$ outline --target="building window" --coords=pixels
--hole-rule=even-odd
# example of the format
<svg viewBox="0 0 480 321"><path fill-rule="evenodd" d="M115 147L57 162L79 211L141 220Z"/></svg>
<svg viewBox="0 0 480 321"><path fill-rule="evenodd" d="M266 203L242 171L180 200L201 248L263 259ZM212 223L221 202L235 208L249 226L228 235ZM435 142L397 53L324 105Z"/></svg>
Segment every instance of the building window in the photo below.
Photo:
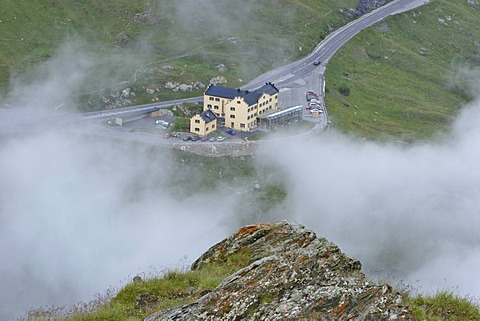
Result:
<svg viewBox="0 0 480 321"><path fill-rule="evenodd" d="M237 104L240 104L242 102L239 100L237 100Z"/></svg>
<svg viewBox="0 0 480 321"><path fill-rule="evenodd" d="M196 119L195 118L195 123L199 124L200 122L200 120Z"/></svg>
<svg viewBox="0 0 480 321"><path fill-rule="evenodd" d="M212 107L211 103L210 105L209 103L207 106L208 109L211 109Z"/></svg>
<svg viewBox="0 0 480 321"><path fill-rule="evenodd" d="M216 128L215 127L215 124L212 124L212 129Z"/></svg>
<svg viewBox="0 0 480 321"><path fill-rule="evenodd" d="M270 98L269 101L272 102L272 98Z"/></svg>
<svg viewBox="0 0 480 321"><path fill-rule="evenodd" d="M235 111L235 107L230 107L230 111Z"/></svg>
<svg viewBox="0 0 480 321"><path fill-rule="evenodd" d="M220 101L220 99L219 98L215 98L215 101Z"/></svg>
<svg viewBox="0 0 480 321"><path fill-rule="evenodd" d="M199 132L200 130L200 128L196 127L195 130L195 132Z"/></svg>
<svg viewBox="0 0 480 321"><path fill-rule="evenodd" d="M212 101L215 99L213 97L209 97L209 100Z"/></svg>
<svg viewBox="0 0 480 321"><path fill-rule="evenodd" d="M241 128L245 128L245 124L243 123L241 123L240 126Z"/></svg>
<svg viewBox="0 0 480 321"><path fill-rule="evenodd" d="M210 130L209 129L209 127L206 127L206 131Z"/></svg>
<svg viewBox="0 0 480 321"><path fill-rule="evenodd" d="M214 106L214 109L218 110L219 108L219 106Z"/></svg>
<svg viewBox="0 0 480 321"><path fill-rule="evenodd" d="M236 117L234 116L236 115L232 114L231 113L230 118L234 118L233 119Z"/></svg>

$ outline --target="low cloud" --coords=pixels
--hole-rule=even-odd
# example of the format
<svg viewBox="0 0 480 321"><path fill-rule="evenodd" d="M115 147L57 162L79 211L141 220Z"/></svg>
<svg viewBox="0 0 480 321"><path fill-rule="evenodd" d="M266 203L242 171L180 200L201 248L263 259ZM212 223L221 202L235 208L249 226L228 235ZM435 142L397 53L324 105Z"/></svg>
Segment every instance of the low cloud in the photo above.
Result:
<svg viewBox="0 0 480 321"><path fill-rule="evenodd" d="M0 149L0 170L2 174L0 185L0 251L2 258L0 269L4 278L0 292L0 319L6 320L33 307L48 305L68 305L91 299L95 293L103 293L108 287L120 285L125 279L138 273L150 273L154 269L177 267L183 256L189 262L234 229L228 219L230 215L229 196L221 193L206 195L199 193L177 197L168 191L176 166L168 152L111 141L93 141L87 137L73 137L69 134L47 132L42 134L7 141Z"/></svg>
<svg viewBox="0 0 480 321"><path fill-rule="evenodd" d="M443 142L414 145L409 147L371 142L346 137L333 131L310 139L293 142L286 140L272 144L263 151L262 163L274 164L285 178L288 192L288 209L282 216L303 223L308 227L337 244L349 255L360 259L367 275L405 283L419 291L431 293L440 289L455 290L461 294L480 297L480 278L477 272L480 267L480 239L478 232L480 225L480 170L478 164L480 157L480 102L476 100L462 111L454 125L450 137Z"/></svg>

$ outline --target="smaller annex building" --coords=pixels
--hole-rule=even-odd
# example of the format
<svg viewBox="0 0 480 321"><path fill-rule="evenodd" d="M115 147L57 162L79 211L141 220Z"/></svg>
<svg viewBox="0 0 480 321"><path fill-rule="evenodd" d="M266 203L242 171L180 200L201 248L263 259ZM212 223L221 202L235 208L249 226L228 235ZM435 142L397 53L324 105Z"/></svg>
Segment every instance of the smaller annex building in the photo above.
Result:
<svg viewBox="0 0 480 321"><path fill-rule="evenodd" d="M218 125L217 122L217 118L215 114L210 110L206 110L201 113L194 116L190 119L190 132L196 134L200 136L205 136L212 132L216 130Z"/></svg>
<svg viewBox="0 0 480 321"><path fill-rule="evenodd" d="M257 127L261 116L278 110L278 98L279 90L271 83L267 83L254 91L229 88L214 85L210 85L204 93L204 98L203 109L204 113L208 111L212 112L218 119L224 119L225 127L233 129L237 131L247 132ZM194 126L190 126L190 132L201 135L202 129L198 130ZM200 119L196 116L191 120L191 124L197 126L203 124L194 121Z"/></svg>

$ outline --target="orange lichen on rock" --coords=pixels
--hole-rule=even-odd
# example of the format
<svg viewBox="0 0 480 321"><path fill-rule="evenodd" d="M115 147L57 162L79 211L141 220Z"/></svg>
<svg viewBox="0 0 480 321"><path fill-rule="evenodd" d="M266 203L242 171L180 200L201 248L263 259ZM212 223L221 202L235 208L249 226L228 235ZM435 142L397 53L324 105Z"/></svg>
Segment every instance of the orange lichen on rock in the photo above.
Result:
<svg viewBox="0 0 480 321"><path fill-rule="evenodd" d="M333 311L332 312L332 316L340 316L343 312L347 306L348 305L348 301L343 301L345 302L341 302L339 306Z"/></svg>
<svg viewBox="0 0 480 321"><path fill-rule="evenodd" d="M264 229L266 229L268 230L272 228L272 226L268 224L264 224L260 223L261 224L256 224L245 226L239 229L233 236L233 238L240 238L244 237L248 235L251 235L257 231Z"/></svg>

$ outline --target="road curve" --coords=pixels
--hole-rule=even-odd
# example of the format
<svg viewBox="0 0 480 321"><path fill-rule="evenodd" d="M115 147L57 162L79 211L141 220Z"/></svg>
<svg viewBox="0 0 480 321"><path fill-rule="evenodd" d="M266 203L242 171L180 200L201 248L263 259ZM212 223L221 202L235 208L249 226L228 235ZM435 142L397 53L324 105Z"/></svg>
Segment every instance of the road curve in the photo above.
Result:
<svg viewBox="0 0 480 321"><path fill-rule="evenodd" d="M362 30L380 21L389 16L410 10L429 2L424 0L395 0L371 12L360 17L328 35L308 56L299 60L273 70L259 76L244 86L244 89L254 89L260 87L266 82L273 82L279 88L285 87L299 79L304 77L327 63L342 46ZM323 61L320 66L312 66L315 60Z"/></svg>

